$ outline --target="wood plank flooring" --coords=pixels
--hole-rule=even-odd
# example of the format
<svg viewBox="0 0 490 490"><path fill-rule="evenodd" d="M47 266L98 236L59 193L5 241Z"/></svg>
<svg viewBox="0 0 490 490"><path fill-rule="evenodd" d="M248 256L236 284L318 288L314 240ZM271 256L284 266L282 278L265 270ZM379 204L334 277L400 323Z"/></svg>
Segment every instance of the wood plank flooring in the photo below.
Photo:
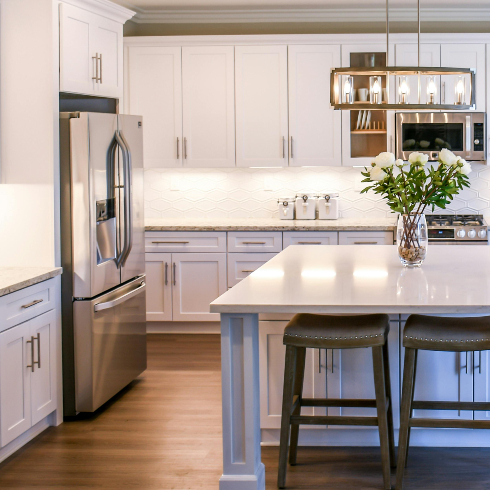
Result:
<svg viewBox="0 0 490 490"><path fill-rule="evenodd" d="M143 376L95 414L48 430L0 465L0 489L72 490L93 489L184 490L191 489L216 490L221 472L221 405L219 336L150 335L148 343L149 358L148 369ZM379 448L300 448L298 452L298 466L288 468L287 488L318 490L379 490L382 486ZM490 490L490 449L458 449L411 448L404 490ZM267 490L276 490L278 448L265 447L262 453L266 468Z"/></svg>

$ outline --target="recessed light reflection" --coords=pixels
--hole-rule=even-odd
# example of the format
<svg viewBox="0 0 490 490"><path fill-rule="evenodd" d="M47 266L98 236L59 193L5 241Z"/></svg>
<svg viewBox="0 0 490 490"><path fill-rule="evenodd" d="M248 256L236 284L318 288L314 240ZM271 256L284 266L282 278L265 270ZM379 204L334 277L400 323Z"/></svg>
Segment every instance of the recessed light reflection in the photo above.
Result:
<svg viewBox="0 0 490 490"><path fill-rule="evenodd" d="M302 277L307 278L332 278L336 276L336 271L331 269L305 269L307 270L302 270L301 275Z"/></svg>
<svg viewBox="0 0 490 490"><path fill-rule="evenodd" d="M255 271L248 277L269 278L279 278L284 276L284 270L278 269L268 269L260 270L260 269Z"/></svg>
<svg viewBox="0 0 490 490"><path fill-rule="evenodd" d="M354 277L359 278L383 278L388 276L388 271L383 269L358 269L353 272Z"/></svg>

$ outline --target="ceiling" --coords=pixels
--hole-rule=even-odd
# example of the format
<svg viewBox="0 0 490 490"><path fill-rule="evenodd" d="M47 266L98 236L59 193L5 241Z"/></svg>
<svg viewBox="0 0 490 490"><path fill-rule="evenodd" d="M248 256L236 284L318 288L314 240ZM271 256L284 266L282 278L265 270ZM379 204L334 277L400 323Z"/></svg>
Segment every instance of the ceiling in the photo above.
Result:
<svg viewBox="0 0 490 490"><path fill-rule="evenodd" d="M111 0L136 12L133 21L142 23L173 22L255 22L266 21L355 22L383 21L385 17L386 0L380 0L250 0ZM439 21L490 21L490 0L421 0L421 12L422 20ZM389 0L391 19L395 21L413 20L416 14L417 0Z"/></svg>

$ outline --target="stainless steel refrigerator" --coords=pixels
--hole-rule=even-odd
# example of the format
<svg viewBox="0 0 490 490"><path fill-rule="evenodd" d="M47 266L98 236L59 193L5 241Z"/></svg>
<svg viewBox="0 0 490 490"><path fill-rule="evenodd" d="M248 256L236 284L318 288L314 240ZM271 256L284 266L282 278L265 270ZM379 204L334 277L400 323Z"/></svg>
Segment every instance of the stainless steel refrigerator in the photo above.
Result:
<svg viewBox="0 0 490 490"><path fill-rule="evenodd" d="M73 416L80 412L93 412L127 385L146 369L145 281L142 129L142 118L138 116L83 112L60 113L61 202L62 293L64 416Z"/></svg>

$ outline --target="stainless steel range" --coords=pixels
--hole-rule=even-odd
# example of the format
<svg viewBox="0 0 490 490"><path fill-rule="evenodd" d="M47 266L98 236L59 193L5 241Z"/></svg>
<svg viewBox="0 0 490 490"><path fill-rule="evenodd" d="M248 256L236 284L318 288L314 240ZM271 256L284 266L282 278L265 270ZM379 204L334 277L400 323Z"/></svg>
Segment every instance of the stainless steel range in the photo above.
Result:
<svg viewBox="0 0 490 490"><path fill-rule="evenodd" d="M482 215L434 215L426 215L428 231L429 242L441 244L446 244L459 245L464 244L477 245L488 244L488 226Z"/></svg>

